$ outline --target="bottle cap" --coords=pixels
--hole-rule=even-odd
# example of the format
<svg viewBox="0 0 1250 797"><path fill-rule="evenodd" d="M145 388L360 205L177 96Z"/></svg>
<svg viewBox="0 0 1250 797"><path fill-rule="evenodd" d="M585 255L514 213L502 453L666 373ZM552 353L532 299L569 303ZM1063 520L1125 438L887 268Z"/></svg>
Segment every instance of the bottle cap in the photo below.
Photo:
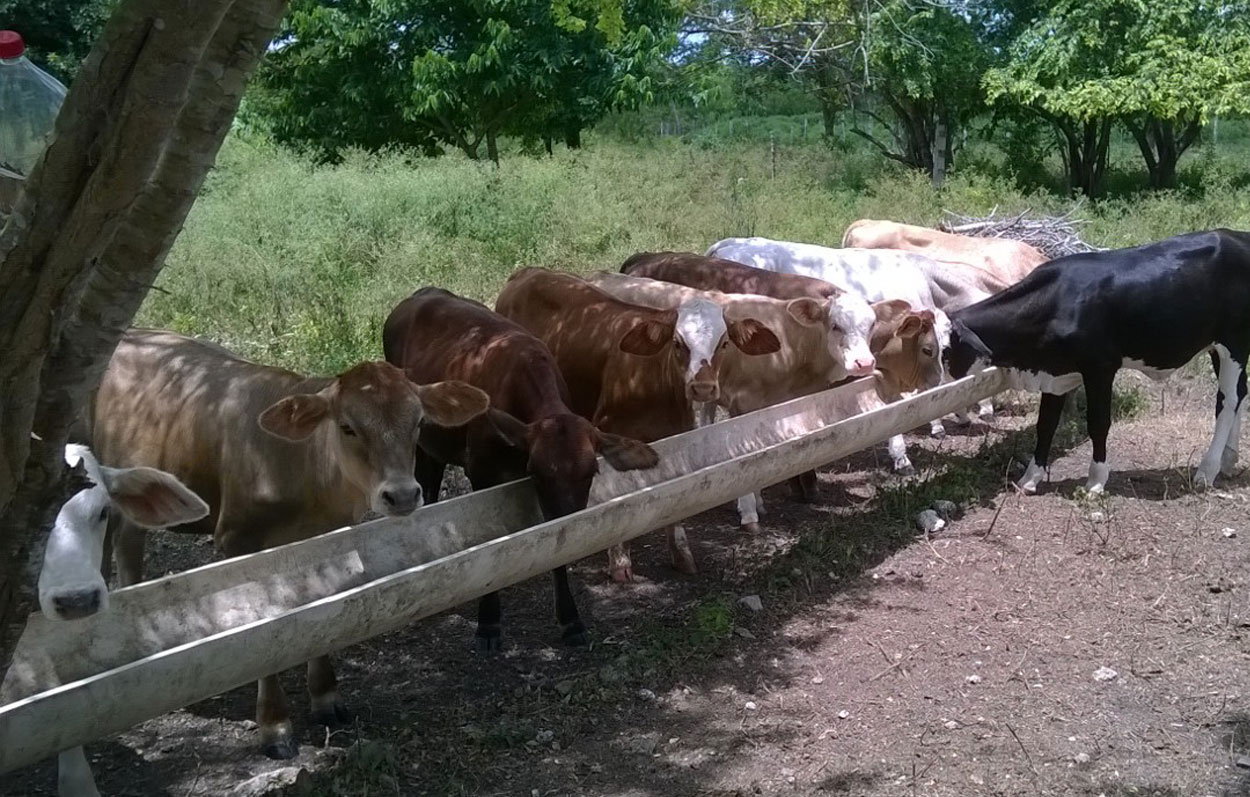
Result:
<svg viewBox="0 0 1250 797"><path fill-rule="evenodd" d="M13 59L23 56L25 47L22 37L17 32L9 30L0 31L0 59Z"/></svg>

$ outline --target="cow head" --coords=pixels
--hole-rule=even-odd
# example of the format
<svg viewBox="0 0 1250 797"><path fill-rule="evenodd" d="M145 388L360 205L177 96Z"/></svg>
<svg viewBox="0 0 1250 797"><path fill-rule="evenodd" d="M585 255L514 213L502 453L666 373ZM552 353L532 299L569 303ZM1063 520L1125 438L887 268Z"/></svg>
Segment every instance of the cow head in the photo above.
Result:
<svg viewBox="0 0 1250 797"><path fill-rule="evenodd" d="M943 352L944 363L947 371L953 378L961 378L972 372L982 370L991 364L992 352L982 339L961 320L956 319L951 322L950 342Z"/></svg>
<svg viewBox="0 0 1250 797"><path fill-rule="evenodd" d="M65 449L65 461L72 468L82 465L88 485L69 498L60 508L47 541L38 583L38 597L42 613L50 620L70 620L88 616L107 609L108 593L101 571L105 537L111 512L119 512L132 522L148 529L189 523L208 515L208 505L173 476L151 468L112 468L101 466L87 446L68 444Z"/></svg>
<svg viewBox="0 0 1250 797"><path fill-rule="evenodd" d="M421 506L424 500L414 474L416 445L422 423L457 427L484 413L490 403L486 393L463 382L449 381L417 386L397 366L381 361L362 363L345 372L319 392L291 395L273 404L259 415L260 426L269 433L292 442L305 441L320 429L328 436L330 465L337 466L346 481L366 495L371 510L385 516L406 516Z"/></svg>
<svg viewBox="0 0 1250 797"><path fill-rule="evenodd" d="M622 471L653 468L659 462L658 454L647 444L634 439L600 431L583 417L569 413L555 414L526 425L510 414L492 408L489 412L490 421L508 445L525 453L527 474L533 478L544 518L550 519L567 515L585 508L593 480L598 471L597 456L601 454L615 470Z"/></svg>
<svg viewBox="0 0 1250 797"><path fill-rule="evenodd" d="M862 376L871 374L876 366L875 357L870 347L871 336L876 317L871 307L861 297L830 287L829 298L822 300L811 298L792 299L787 304L787 312L798 323L804 326L825 328L828 351L835 365L835 374L831 381L838 381L846 376Z"/></svg>
<svg viewBox="0 0 1250 797"><path fill-rule="evenodd" d="M943 376L941 351L937 338L934 313L928 310L914 311L906 301L890 300L872 304L877 319L872 336L872 349L876 357L878 370L901 392L928 389L941 383Z"/></svg>
<svg viewBox="0 0 1250 797"><path fill-rule="evenodd" d="M762 355L780 351L780 342L776 335L758 320L750 318L726 322L721 306L705 299L693 299L682 303L676 310L658 314L658 318L645 320L629 331L620 341L619 348L627 353L645 356L658 354L668 348L675 367L681 371L687 399L693 402L710 402L719 399L718 371L724 353L732 346L749 355Z"/></svg>

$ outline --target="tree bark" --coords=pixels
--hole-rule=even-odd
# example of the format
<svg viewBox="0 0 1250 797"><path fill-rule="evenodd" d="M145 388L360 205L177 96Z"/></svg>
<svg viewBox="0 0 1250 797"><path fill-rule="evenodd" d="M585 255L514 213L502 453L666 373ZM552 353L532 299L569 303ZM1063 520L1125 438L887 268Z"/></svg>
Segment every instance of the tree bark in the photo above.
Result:
<svg viewBox="0 0 1250 797"><path fill-rule="evenodd" d="M499 156L498 152L496 134L493 129L489 129L486 133L487 153L488 157L495 165L499 165Z"/></svg>
<svg viewBox="0 0 1250 797"><path fill-rule="evenodd" d="M1155 189L1170 189L1177 187L1177 166L1180 158L1198 138L1201 128L1199 118L1181 119L1161 119L1150 117L1143 120L1130 120L1125 124L1138 145L1146 164L1151 187Z"/></svg>
<svg viewBox="0 0 1250 797"><path fill-rule="evenodd" d="M285 8L285 0L207 0L179 6L176 14L162 0L122 0L83 66L58 116L54 139L28 178L25 189L0 237L0 351L0 379L6 388L0 400L0 679L31 609L44 538L61 498L65 495L63 447L123 330L128 326L161 267L238 108L245 82L267 47Z"/></svg>
<svg viewBox="0 0 1250 797"><path fill-rule="evenodd" d="M1074 193L1079 192L1090 198L1096 198L1100 195L1108 159L1108 149L1112 120L1108 118L1079 121L1066 118L1051 118L1052 122L1059 131L1066 146L1065 166L1070 190Z"/></svg>

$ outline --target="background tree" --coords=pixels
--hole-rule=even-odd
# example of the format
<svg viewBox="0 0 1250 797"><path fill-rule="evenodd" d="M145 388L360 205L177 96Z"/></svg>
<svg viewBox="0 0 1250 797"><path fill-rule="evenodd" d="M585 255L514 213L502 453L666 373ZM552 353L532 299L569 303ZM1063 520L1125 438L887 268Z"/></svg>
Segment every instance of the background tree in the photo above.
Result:
<svg viewBox="0 0 1250 797"><path fill-rule="evenodd" d="M12 652L32 608L39 563L54 511L71 487L65 478L64 444L89 391L94 388L123 330L131 323L179 230L237 110L246 80L267 47L285 6L282 0L201 0L172 9L164 0L121 0L75 79L58 118L52 142L30 174L21 197L0 234L0 385L0 572L0 679L11 662Z"/></svg>
<svg viewBox="0 0 1250 797"><path fill-rule="evenodd" d="M581 130L612 109L632 107L652 96L652 72L674 46L679 10L671 0L623 0L619 4L555 2L548 0L480 0L452 3L429 0L349 0L337 3L297 0L284 26L281 46L266 60L254 109L279 141L332 155L347 145L375 149L387 143L428 146L435 141L455 146L472 159L485 155L497 161L500 134L559 136L576 146Z"/></svg>
<svg viewBox="0 0 1250 797"><path fill-rule="evenodd" d="M27 46L27 55L67 85L89 50L96 35L118 0L0 0L0 27L19 31Z"/></svg>

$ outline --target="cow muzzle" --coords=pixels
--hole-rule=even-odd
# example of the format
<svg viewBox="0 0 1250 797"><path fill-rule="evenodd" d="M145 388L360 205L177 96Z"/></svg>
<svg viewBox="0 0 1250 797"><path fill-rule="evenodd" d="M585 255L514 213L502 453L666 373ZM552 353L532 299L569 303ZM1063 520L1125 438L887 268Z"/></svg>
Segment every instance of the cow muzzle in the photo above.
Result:
<svg viewBox="0 0 1250 797"><path fill-rule="evenodd" d="M66 590L58 592L51 597L51 605L57 618L63 620L74 620L94 615L106 607L107 599L105 590L97 586Z"/></svg>
<svg viewBox="0 0 1250 797"><path fill-rule="evenodd" d="M419 484L414 480L406 482L398 481L387 482L380 487L375 494L373 510L387 516L404 516L410 514L423 505L423 497L422 490Z"/></svg>
<svg viewBox="0 0 1250 797"><path fill-rule="evenodd" d="M711 381L699 381L688 383L686 390L686 394L688 399L695 402L707 402L716 401L719 397L719 386L717 382Z"/></svg>
<svg viewBox="0 0 1250 797"><path fill-rule="evenodd" d="M873 356L864 357L848 358L846 363L848 374L851 376L861 377L870 375L876 369L876 362Z"/></svg>

